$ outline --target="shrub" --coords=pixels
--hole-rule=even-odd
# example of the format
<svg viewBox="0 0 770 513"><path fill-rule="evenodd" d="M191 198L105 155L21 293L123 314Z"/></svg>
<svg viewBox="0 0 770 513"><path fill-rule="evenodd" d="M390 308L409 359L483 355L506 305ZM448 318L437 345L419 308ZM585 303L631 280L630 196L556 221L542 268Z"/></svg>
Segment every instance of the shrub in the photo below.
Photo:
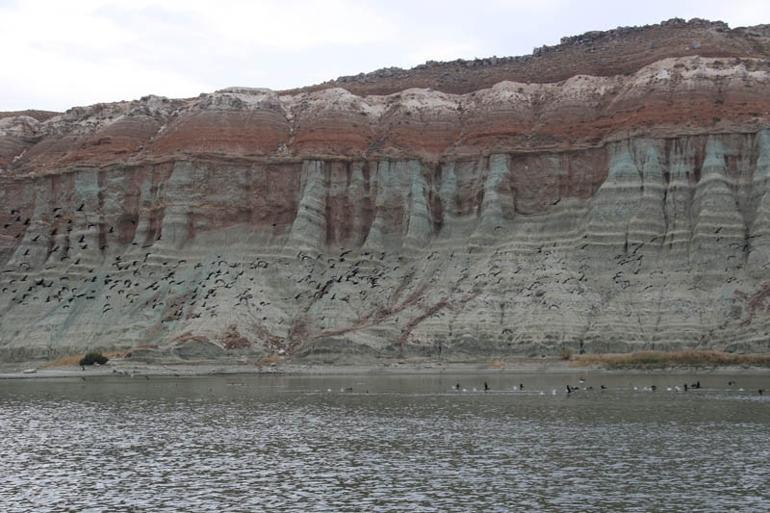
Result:
<svg viewBox="0 0 770 513"><path fill-rule="evenodd" d="M571 360L573 355L573 351L569 348L563 347L560 351L560 359L565 360Z"/></svg>
<svg viewBox="0 0 770 513"><path fill-rule="evenodd" d="M97 364L104 365L109 359L100 352L88 352L84 357L80 359L79 364L81 366Z"/></svg>

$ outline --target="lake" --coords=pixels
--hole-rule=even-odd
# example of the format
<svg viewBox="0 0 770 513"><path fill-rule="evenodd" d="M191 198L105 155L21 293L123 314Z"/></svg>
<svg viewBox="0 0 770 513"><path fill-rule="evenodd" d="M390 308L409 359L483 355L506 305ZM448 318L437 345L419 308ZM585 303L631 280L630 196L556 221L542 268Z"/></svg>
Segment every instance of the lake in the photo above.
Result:
<svg viewBox="0 0 770 513"><path fill-rule="evenodd" d="M263 511L278 512L557 512L770 511L770 376L581 375L535 375L503 373L490 375L294 376L226 376L183 378L103 378L0 381L0 512L15 512ZM698 381L702 388L685 392L681 386ZM582 388L567 395L566 384Z"/></svg>

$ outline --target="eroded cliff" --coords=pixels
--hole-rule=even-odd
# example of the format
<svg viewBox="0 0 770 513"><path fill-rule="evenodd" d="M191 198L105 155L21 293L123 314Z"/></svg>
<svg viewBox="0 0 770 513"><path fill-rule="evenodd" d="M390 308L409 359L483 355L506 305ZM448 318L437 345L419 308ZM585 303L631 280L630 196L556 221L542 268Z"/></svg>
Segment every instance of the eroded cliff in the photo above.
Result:
<svg viewBox="0 0 770 513"><path fill-rule="evenodd" d="M664 57L630 72L601 77L577 74L557 83L503 81L459 93L414 88L383 95L362 95L337 87L288 92L235 88L180 101L150 96L137 101L76 108L52 118L18 115L0 118L0 359L19 359L70 353L87 348L132 348L184 357L279 353L308 358L332 359L341 356L555 354L562 350L601 352L643 349L710 348L756 352L770 350L770 190L770 60L758 54L767 42L761 31L742 29L728 49L751 47L753 56L709 57L694 55Z"/></svg>

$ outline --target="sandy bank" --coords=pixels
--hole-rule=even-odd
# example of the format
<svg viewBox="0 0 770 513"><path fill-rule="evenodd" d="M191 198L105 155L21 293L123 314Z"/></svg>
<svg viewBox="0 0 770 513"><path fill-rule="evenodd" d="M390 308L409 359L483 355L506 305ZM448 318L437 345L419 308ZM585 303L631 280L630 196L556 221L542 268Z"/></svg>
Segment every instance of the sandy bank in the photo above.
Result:
<svg viewBox="0 0 770 513"><path fill-rule="evenodd" d="M143 379L155 377L186 377L224 375L388 375L445 374L570 374L593 373L620 374L673 374L736 375L770 375L770 368L744 365L690 366L676 366L661 368L607 368L600 365L577 365L572 361L557 359L533 359L524 358L508 361L451 362L431 361L393 361L374 363L338 365L310 364L298 362L287 362L270 365L259 365L252 363L234 363L208 362L164 364L133 362L129 360L112 360L105 365L96 365L82 368L78 366L46 367L46 363L3 364L0 368L0 379L82 378L120 375Z"/></svg>

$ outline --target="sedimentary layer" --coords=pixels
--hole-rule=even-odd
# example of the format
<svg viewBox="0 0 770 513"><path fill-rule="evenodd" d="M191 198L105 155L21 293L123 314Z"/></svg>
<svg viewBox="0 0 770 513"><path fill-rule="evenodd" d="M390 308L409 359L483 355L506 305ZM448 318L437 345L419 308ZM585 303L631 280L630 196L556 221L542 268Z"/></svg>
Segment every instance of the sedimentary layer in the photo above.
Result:
<svg viewBox="0 0 770 513"><path fill-rule="evenodd" d="M276 354L321 360L406 355L445 357L628 351L642 349L713 348L752 352L770 350L769 282L770 254L770 61L761 57L706 57L694 55L659 59L628 74L605 76L575 75L557 83L503 82L459 94L419 88L368 97L338 87L290 93L234 88L179 101L150 96L137 101L77 108L51 118L14 115L0 120L0 359L22 359L71 353L90 348L131 350L136 355L162 354L188 358Z"/></svg>

